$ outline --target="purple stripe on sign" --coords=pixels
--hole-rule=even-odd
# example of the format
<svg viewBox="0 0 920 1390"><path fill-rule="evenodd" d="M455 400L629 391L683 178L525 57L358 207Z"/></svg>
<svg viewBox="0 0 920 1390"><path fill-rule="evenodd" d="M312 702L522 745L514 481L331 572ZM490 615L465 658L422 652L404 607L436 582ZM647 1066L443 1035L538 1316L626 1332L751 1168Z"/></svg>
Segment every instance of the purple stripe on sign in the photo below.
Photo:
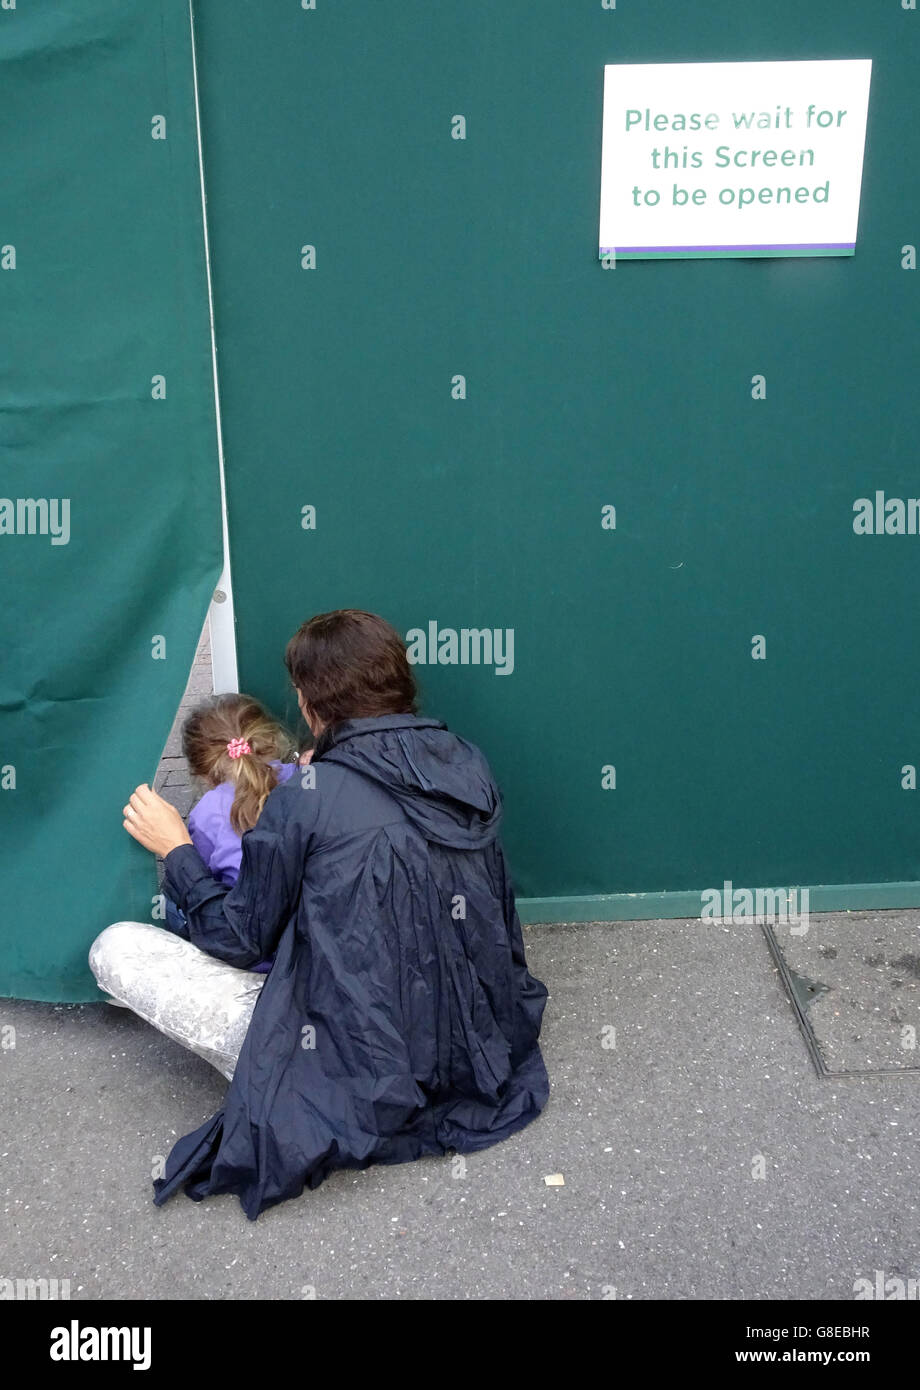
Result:
<svg viewBox="0 0 920 1390"><path fill-rule="evenodd" d="M855 249L855 243L813 243L705 245L683 246L644 246L599 248L601 254L612 254L616 252L623 254L644 251L662 253L684 251L757 251L766 250Z"/></svg>

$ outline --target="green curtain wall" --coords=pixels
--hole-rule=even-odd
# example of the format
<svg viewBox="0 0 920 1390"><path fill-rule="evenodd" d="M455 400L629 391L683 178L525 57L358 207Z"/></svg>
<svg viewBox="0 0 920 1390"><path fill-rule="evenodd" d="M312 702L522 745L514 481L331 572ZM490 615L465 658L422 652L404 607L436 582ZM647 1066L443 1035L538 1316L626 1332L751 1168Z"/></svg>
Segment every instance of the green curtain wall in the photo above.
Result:
<svg viewBox="0 0 920 1390"><path fill-rule="evenodd" d="M120 919L152 920L157 912L155 861L122 830L121 809L135 784L152 779L180 699L222 557L213 377L188 5L169 0L95 0L40 6L21 3L1 10L3 191L0 195L0 493L14 504L11 527L0 520L0 857L0 993L46 1000L99 999L86 959L91 940L105 925Z"/></svg>
<svg viewBox="0 0 920 1390"><path fill-rule="evenodd" d="M426 710L484 746L506 795L506 845L530 917L699 913L701 890L713 886L842 885L821 903L920 901L920 793L904 786L903 767L920 764L920 644L915 640L920 536L857 536L852 525L857 497L918 497L917 273L902 268L902 246L920 241L920 128L914 118L920 19L896 0L620 1L614 11L595 0L496 0L261 4L259 0L198 0L196 8L241 684L294 717L280 656L286 639L309 613L350 604L382 611L406 635L435 621L450 659L450 629L514 630L514 670L471 664L418 664ZM874 59L859 241L855 258L638 262L603 270L597 252L604 63L851 57ZM753 399L755 374L766 377L766 400ZM616 530L602 528L604 506L615 506ZM457 114L466 117L466 140L452 139Z"/></svg>
<svg viewBox="0 0 920 1390"><path fill-rule="evenodd" d="M506 796L505 838L526 917L576 918L695 912L709 887L828 885L811 905L920 903L919 795L908 770L920 764L920 657L915 635L920 536L855 534L854 500L918 496L917 275L904 248L920 243L919 132L912 115L920 48L920 15L895 0L674 4L672 0L469 0L463 4L368 0L196 0L194 7L241 685L294 719L281 656L286 638L309 613L350 604L382 611L411 642L427 710L485 747ZM153 862L121 831L121 805L135 782L152 779L221 563L218 473L188 6L175 0L88 3L1 11L5 172L0 237L4 497L70 501L70 537L0 533L3 576L0 765L3 871L0 991L51 1000L96 997L84 956L106 922L155 914ZM848 57L874 59L859 240L855 258L633 262L606 271L596 257L604 63ZM491 662L457 661L464 629L496 636ZM154 116L166 116L166 140L151 139Z"/></svg>

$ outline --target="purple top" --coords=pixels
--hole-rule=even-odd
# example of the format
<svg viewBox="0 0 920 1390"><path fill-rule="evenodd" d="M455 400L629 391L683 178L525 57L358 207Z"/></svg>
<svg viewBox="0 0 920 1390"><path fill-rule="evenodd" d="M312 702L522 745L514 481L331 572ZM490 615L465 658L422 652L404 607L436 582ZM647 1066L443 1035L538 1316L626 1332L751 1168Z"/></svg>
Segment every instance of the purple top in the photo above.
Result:
<svg viewBox="0 0 920 1390"><path fill-rule="evenodd" d="M230 814L236 791L235 783L227 781L206 792L189 813L188 827L194 846L214 877L227 886L233 886L238 878L242 855L241 836L231 827ZM271 766L276 769L279 783L287 782L298 765L272 762Z"/></svg>
<svg viewBox="0 0 920 1390"><path fill-rule="evenodd" d="M227 781L206 792L193 808L188 816L188 827L194 847L214 877L230 888L237 882L242 856L242 837L231 827L230 814L236 791L235 783ZM299 765L272 761L271 766L276 769L279 784L288 781ZM270 963L263 962L252 968L264 974L270 967Z"/></svg>

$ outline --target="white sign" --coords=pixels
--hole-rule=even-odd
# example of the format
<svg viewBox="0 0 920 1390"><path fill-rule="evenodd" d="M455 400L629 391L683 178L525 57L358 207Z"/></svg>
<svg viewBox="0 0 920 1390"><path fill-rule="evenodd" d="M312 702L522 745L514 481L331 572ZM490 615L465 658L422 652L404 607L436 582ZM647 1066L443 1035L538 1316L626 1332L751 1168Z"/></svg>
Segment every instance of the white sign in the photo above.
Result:
<svg viewBox="0 0 920 1390"><path fill-rule="evenodd" d="M599 255L619 259L853 255L856 242L872 60L853 60L617 65L605 67Z"/></svg>

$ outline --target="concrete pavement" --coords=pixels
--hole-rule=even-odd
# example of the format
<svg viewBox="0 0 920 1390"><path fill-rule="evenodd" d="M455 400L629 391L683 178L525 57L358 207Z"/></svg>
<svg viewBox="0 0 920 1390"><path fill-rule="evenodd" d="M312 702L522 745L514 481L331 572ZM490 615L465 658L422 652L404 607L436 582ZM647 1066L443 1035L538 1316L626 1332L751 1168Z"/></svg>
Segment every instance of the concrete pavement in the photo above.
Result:
<svg viewBox="0 0 920 1390"><path fill-rule="evenodd" d="M105 1005L67 1006L0 1000L0 1026L15 1027L15 1047L0 1050L0 1151L1 1277L68 1277L73 1299L281 1299L322 1298L551 1299L782 1299L852 1299L859 1278L920 1276L916 1159L920 1120L920 1073L870 1080L822 1081L815 1075L760 929L686 921L534 927L525 930L530 967L550 988L543 1043L553 1091L544 1116L514 1139L465 1160L465 1173L450 1158L335 1175L317 1190L247 1223L234 1197L194 1204L181 1195L158 1211L151 1202L150 1174L157 1155L219 1108L225 1084L216 1072L127 1012ZM543 1177L558 1172L566 1185L548 1188Z"/></svg>

